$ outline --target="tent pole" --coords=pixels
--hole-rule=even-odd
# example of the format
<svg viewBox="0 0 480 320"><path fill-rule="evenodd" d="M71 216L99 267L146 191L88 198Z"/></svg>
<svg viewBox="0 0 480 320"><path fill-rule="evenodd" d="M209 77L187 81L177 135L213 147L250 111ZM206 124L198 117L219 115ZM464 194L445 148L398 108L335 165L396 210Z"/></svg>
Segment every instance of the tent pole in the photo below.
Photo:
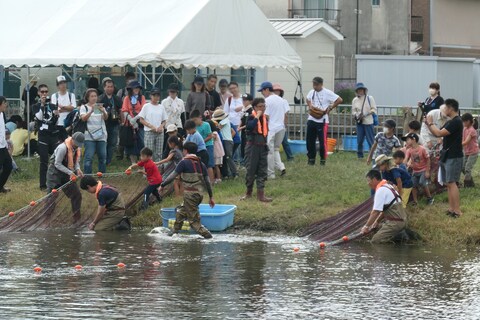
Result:
<svg viewBox="0 0 480 320"><path fill-rule="evenodd" d="M27 76L26 95L26 105L27 111L26 109L27 119L27 130L28 134L27 145L27 159L30 159L30 133L31 135L30 128L30 91L29 93L30 87L30 70L28 66L27 67Z"/></svg>
<svg viewBox="0 0 480 320"><path fill-rule="evenodd" d="M156 81L156 70L157 64L155 60L152 66L152 88L155 87Z"/></svg>
<svg viewBox="0 0 480 320"><path fill-rule="evenodd" d="M300 123L300 129L301 127L300 134L300 140L304 140L304 127L305 103L303 93L302 74L302 68L299 67L299 79L300 99L301 110Z"/></svg>
<svg viewBox="0 0 480 320"><path fill-rule="evenodd" d="M255 68L251 68L250 71L250 93L252 96L253 98L255 95L255 88L256 74L256 70Z"/></svg>
<svg viewBox="0 0 480 320"><path fill-rule="evenodd" d="M73 91L76 98L77 96L77 69L76 65L73 65L73 87L74 85Z"/></svg>
<svg viewBox="0 0 480 320"><path fill-rule="evenodd" d="M3 96L3 89L4 73L4 66L2 65L0 65L0 95Z"/></svg>

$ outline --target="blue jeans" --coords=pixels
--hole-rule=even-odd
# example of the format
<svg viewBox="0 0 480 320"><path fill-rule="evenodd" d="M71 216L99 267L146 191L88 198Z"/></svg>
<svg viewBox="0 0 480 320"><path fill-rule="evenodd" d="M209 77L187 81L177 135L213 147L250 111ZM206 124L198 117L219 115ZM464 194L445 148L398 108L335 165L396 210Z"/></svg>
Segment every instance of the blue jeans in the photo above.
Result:
<svg viewBox="0 0 480 320"><path fill-rule="evenodd" d="M287 160L291 160L295 158L294 157L290 147L290 145L288 141L288 130L286 130L285 133L284 138L282 142L282 145L287 158Z"/></svg>
<svg viewBox="0 0 480 320"><path fill-rule="evenodd" d="M119 128L120 127L119 123L114 123L116 124L108 124L106 125L107 131L107 150L106 163L108 166L111 162L114 153L118 144Z"/></svg>
<svg viewBox="0 0 480 320"><path fill-rule="evenodd" d="M95 154L97 154L98 160L98 171L103 173L106 172L106 167L107 145L105 141L85 141L84 144L85 149L84 156L84 174L92 174L92 168L93 158Z"/></svg>
<svg viewBox="0 0 480 320"><path fill-rule="evenodd" d="M366 137L366 139L370 149L374 143L374 125L361 125L357 124L356 129L357 127L357 154L358 158L362 158L364 157L363 144Z"/></svg>

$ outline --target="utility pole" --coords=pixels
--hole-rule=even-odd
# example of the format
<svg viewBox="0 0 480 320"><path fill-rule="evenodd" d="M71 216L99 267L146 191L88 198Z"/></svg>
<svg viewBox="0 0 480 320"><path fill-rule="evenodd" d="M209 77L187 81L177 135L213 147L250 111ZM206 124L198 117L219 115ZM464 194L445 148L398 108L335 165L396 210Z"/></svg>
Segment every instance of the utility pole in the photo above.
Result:
<svg viewBox="0 0 480 320"><path fill-rule="evenodd" d="M429 7L429 13L430 17L429 22L429 52L430 56L433 56L434 43L433 38L433 0L430 0Z"/></svg>
<svg viewBox="0 0 480 320"><path fill-rule="evenodd" d="M356 51L355 49L356 54L359 54L359 16L361 12L359 8L359 0L357 0L355 14L356 12Z"/></svg>

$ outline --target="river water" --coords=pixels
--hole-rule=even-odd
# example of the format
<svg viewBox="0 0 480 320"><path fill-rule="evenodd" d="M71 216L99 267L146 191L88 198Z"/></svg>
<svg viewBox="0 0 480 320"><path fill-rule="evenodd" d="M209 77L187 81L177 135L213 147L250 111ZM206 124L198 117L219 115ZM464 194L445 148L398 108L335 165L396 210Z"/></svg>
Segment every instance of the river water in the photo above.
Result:
<svg viewBox="0 0 480 320"><path fill-rule="evenodd" d="M368 244L352 244L320 250L316 244L298 238L262 235L230 234L216 235L212 241L201 240L195 236L168 237L162 233L154 235L139 231L129 233L49 232L0 234L0 319L124 319L128 317L139 319L432 319L480 319L480 267L479 250L434 249L415 246L372 246ZM32 270L37 266L44 268L40 274ZM74 270L76 264L82 264L83 270ZM116 267L119 262L126 264L125 268Z"/></svg>

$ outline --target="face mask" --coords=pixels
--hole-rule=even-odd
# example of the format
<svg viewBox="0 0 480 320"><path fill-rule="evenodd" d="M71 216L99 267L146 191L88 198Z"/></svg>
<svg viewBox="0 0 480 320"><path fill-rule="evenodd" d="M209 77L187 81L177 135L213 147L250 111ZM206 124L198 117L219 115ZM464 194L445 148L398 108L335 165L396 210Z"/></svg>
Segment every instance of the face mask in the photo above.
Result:
<svg viewBox="0 0 480 320"><path fill-rule="evenodd" d="M436 94L437 91L434 89L430 88L429 90L429 94L432 96Z"/></svg>
<svg viewBox="0 0 480 320"><path fill-rule="evenodd" d="M385 134L389 133L389 128L385 127L384 126L383 131Z"/></svg>

